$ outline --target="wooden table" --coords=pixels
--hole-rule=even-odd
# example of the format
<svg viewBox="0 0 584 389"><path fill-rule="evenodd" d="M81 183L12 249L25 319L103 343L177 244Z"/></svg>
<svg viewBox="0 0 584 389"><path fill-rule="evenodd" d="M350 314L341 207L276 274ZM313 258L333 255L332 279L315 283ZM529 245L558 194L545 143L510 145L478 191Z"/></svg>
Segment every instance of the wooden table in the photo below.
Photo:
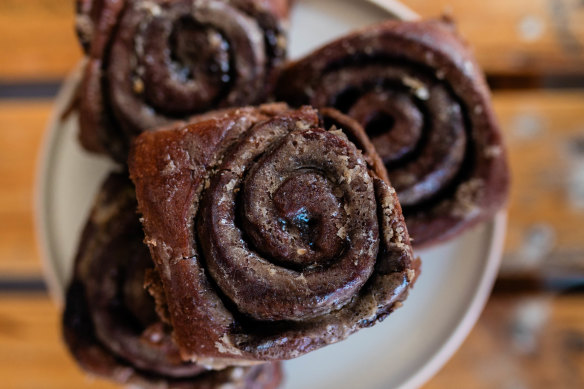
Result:
<svg viewBox="0 0 584 389"><path fill-rule="evenodd" d="M458 19L460 30L473 45L494 89L493 98L508 144L513 180L507 241L499 280L480 320L462 347L425 388L584 388L584 3L580 0L495 0L484 2L457 0L410 0L409 5L429 17L446 12ZM35 241L33 223L33 185L37 154L54 95L61 80L81 57L73 32L73 0L2 0L0 7L0 174L0 386L10 388L48 388L115 387L105 382L91 380L81 373L66 352L60 340L60 311L48 297Z"/></svg>

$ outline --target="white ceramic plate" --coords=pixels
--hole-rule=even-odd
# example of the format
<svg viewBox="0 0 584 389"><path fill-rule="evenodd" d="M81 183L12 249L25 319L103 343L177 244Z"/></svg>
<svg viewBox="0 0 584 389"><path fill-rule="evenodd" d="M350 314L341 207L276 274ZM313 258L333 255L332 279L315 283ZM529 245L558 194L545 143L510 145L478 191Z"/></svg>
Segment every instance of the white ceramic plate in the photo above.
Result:
<svg viewBox="0 0 584 389"><path fill-rule="evenodd" d="M382 323L353 335L347 340L285 363L286 380L284 385L285 389L318 388L354 389L413 388L421 386L443 365L460 345L478 318L487 299L498 269L506 223L505 214L501 213L493 221L480 225L452 241L435 248L418 252L423 262L422 274L405 305ZM107 158L88 154L81 149L77 142L76 114L60 120L81 74L78 69L68 78L57 98L53 117L48 128L39 163L37 182L37 229L50 292L58 303L62 303L65 286L68 280L79 235L87 217L95 195L102 181L114 166ZM290 45L291 58L295 58L326 42L355 28L376 22L388 17L386 12L364 0L306 0L298 2L292 14ZM370 0L391 7L393 13L406 17L413 15L406 9L396 8L394 1Z"/></svg>

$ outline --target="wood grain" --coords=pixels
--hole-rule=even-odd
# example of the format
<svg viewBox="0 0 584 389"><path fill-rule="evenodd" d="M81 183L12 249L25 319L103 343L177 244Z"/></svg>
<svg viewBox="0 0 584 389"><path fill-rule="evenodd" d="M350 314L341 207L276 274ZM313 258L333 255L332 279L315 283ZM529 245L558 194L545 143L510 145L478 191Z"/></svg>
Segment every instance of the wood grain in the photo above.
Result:
<svg viewBox="0 0 584 389"><path fill-rule="evenodd" d="M581 0L502 0L480 1L456 0L409 0L407 4L425 17L435 17L445 13L455 18L462 34L474 47L479 61L488 74L537 75L561 74L584 75L584 5ZM0 80L39 80L61 78L65 76L82 55L73 30L73 0L2 0L0 4L0 46L4 50L0 60Z"/></svg>
<svg viewBox="0 0 584 389"><path fill-rule="evenodd" d="M500 388L563 389L584 388L584 298L583 294L558 296L543 293L526 295L493 295L479 321L461 348L446 365L423 389L463 388L484 389Z"/></svg>
<svg viewBox="0 0 584 389"><path fill-rule="evenodd" d="M38 253L35 242L33 219L33 199L34 177L38 153L42 137L51 109L52 103L48 101L0 101L0 174L2 181L0 188L0 253L0 275L5 278L32 277L40 277L41 273Z"/></svg>
<svg viewBox="0 0 584 389"><path fill-rule="evenodd" d="M103 380L96 380L85 375L77 366L69 354L61 340L60 313L54 304L45 296L0 296L0 364L0 379L4 388L19 389L42 388L50 389L97 388L120 388Z"/></svg>
<svg viewBox="0 0 584 389"><path fill-rule="evenodd" d="M2 50L0 57L0 81L37 81L63 78L73 67L81 57L81 52L73 29L74 17L74 0L1 0L0 5L0 46Z"/></svg>
<svg viewBox="0 0 584 389"><path fill-rule="evenodd" d="M473 388L478 389L506 388L563 389L584 387L584 309L584 295L553 295L542 293L525 295L493 295L479 321L461 348L447 364L423 389ZM0 377L3 387L18 389L33 388L60 389L86 387L91 388L113 388L117 387L105 381L92 379L83 374L70 357L61 341L60 328L60 312L47 297L40 295L26 296L0 296Z"/></svg>
<svg viewBox="0 0 584 389"><path fill-rule="evenodd" d="M494 104L504 130L512 174L512 184L507 239L502 271L508 275L524 275L531 273L548 277L571 277L584 274L584 91L562 91L558 92L507 92L494 94Z"/></svg>
<svg viewBox="0 0 584 389"><path fill-rule="evenodd" d="M580 75L584 74L584 3L580 0L501 0L479 1L457 0L410 0L405 3L424 17L435 17L443 14L450 15L457 23L460 32L474 48L479 62L488 74L529 74L533 75L548 74L567 74Z"/></svg>

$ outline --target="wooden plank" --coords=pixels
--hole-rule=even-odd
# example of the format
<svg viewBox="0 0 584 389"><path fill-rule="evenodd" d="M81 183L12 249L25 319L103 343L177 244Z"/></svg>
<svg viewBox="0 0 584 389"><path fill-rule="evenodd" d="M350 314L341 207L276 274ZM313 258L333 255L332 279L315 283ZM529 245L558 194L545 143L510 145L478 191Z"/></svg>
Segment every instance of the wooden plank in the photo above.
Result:
<svg viewBox="0 0 584 389"><path fill-rule="evenodd" d="M470 388L482 389L501 388L531 388L535 389L584 387L584 309L584 294L564 295L534 294L521 296L494 294L481 318L461 348L442 370L423 389ZM16 389L35 388L112 388L117 387L105 381L92 379L84 375L74 363L61 341L60 328L60 312L47 297L37 296L0 296L0 377L3 387Z"/></svg>
<svg viewBox="0 0 584 389"><path fill-rule="evenodd" d="M0 101L0 174L2 181L0 188L0 242L0 273L4 278L40 276L40 266L38 253L35 242L33 222L33 185L38 151L41 143L41 138L49 116L52 104L49 100L43 101Z"/></svg>
<svg viewBox="0 0 584 389"><path fill-rule="evenodd" d="M510 206L510 215L505 258L502 270L505 275L532 273L564 276L584 273L584 188L584 92L570 91L551 92L497 92L494 97L494 103L506 136L513 179ZM3 238L0 242L0 274L6 277L40 275L38 254L35 248L32 220L32 192L36 155L51 108L50 101L2 101L0 105L0 172L4 182L0 189L0 233Z"/></svg>
<svg viewBox="0 0 584 389"><path fill-rule="evenodd" d="M494 95L494 104L505 133L512 175L508 233L502 272L507 275L532 273L549 276L571 276L584 274L584 91L561 92L501 92Z"/></svg>
<svg viewBox="0 0 584 389"><path fill-rule="evenodd" d="M93 379L85 375L77 366L69 354L61 340L60 313L54 304L45 296L0 296L0 367L0 380L2 387L16 389L41 388L51 389L64 388L120 388L103 380Z"/></svg>
<svg viewBox="0 0 584 389"><path fill-rule="evenodd" d="M493 295L479 321L463 345L446 365L423 389L469 388L478 389L505 388L520 388L543 389L554 388L563 389L584 387L584 298L583 294L558 296L543 293L522 296L514 295Z"/></svg>
<svg viewBox="0 0 584 389"><path fill-rule="evenodd" d="M71 70L81 57L81 52L74 31L74 0L1 0L0 5L0 46L2 50L0 57L0 80L5 81L61 79Z"/></svg>
<svg viewBox="0 0 584 389"><path fill-rule="evenodd" d="M474 47L479 61L488 73L501 74L561 74L584 75L584 4L579 0L501 0L481 1L455 0L411 0L406 3L425 17L435 17L444 13L452 15L457 21L461 32ZM0 80L36 80L61 78L68 73L82 55L73 30L73 0L3 0L0 4L0 42L4 55L0 56Z"/></svg>
<svg viewBox="0 0 584 389"><path fill-rule="evenodd" d="M457 22L460 32L474 47L479 62L488 73L503 74L584 74L584 3L579 0L501 0L479 1L457 0L409 0L404 3L426 17L433 17L443 14L451 15Z"/></svg>

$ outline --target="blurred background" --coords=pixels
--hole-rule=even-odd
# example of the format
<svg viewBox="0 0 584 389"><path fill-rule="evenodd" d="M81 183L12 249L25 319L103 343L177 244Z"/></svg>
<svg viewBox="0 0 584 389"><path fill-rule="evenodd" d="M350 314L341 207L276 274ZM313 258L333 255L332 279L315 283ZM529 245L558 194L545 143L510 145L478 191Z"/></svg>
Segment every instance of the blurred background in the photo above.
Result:
<svg viewBox="0 0 584 389"><path fill-rule="evenodd" d="M463 36L471 43L492 87L494 104L506 136L513 180L506 245L499 277L487 306L478 323L458 352L423 389L454 388L584 388L584 0L408 0L406 4L426 17L448 14L455 19ZM48 296L34 235L33 216L34 173L39 149L54 97L63 79L82 57L73 30L73 0L0 0L0 263L0 386L11 388L74 388L87 384L88 380L73 363L61 343L59 326L60 312ZM100 381L90 387L115 387Z"/></svg>

